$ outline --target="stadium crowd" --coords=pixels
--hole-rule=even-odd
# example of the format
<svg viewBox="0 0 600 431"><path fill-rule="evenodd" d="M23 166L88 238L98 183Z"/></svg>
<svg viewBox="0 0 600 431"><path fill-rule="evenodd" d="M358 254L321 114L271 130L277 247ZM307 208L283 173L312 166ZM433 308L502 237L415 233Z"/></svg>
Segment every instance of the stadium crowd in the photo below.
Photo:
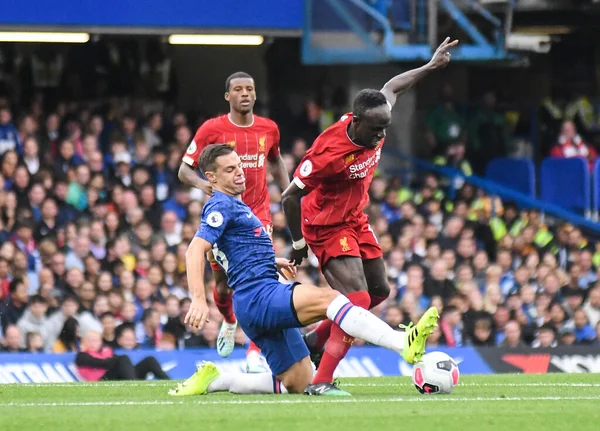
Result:
<svg viewBox="0 0 600 431"><path fill-rule="evenodd" d="M142 115L136 110L126 110L118 99L103 111L94 106L58 104L53 111L45 111L37 101L16 119L7 99L0 102L0 343L2 351L56 352L79 351L86 332L99 331L106 346L128 350L140 348L176 349L205 346L214 347L222 317L213 304L210 319L202 331L190 330L182 322L189 306L184 261L187 245L197 230L205 197L200 190L185 188L177 178L177 169L196 128L184 113L155 111ZM548 346L595 343L600 339L600 248L587 239L578 228L562 223L547 225L537 210L523 211L511 204L487 196L465 183L454 200L446 197L444 180L426 174L405 185L401 179L377 175L372 184L368 213L385 255L392 292L388 299L374 310L392 326L416 320L431 303L442 311L440 324L429 340L430 346ZM270 190L276 255L289 257L291 240L280 204L282 191L271 181ZM286 141L284 160L291 176L307 148L306 140ZM313 255L299 269L297 280L321 285L325 284ZM241 346L248 341L239 328L236 340Z"/></svg>

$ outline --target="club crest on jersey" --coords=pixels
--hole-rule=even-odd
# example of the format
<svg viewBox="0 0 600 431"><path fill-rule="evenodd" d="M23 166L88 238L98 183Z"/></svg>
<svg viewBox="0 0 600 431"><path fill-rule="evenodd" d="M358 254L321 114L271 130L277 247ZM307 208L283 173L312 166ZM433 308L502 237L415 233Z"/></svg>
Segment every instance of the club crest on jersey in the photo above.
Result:
<svg viewBox="0 0 600 431"><path fill-rule="evenodd" d="M236 141L230 141L226 143L228 144L227 145L234 149L235 149L236 145Z"/></svg>
<svg viewBox="0 0 600 431"><path fill-rule="evenodd" d="M220 227L223 223L223 217L221 213L217 211L212 211L214 212L209 213L207 217L207 221L208 225L214 228Z"/></svg>
<svg viewBox="0 0 600 431"><path fill-rule="evenodd" d="M350 154L345 157L344 160L345 165L347 165L351 163L355 160L355 156L354 154Z"/></svg>
<svg viewBox="0 0 600 431"><path fill-rule="evenodd" d="M258 149L259 152L265 152L265 150L266 136L263 136L259 138L259 142Z"/></svg>
<svg viewBox="0 0 600 431"><path fill-rule="evenodd" d="M313 166L311 161L309 160L305 160L301 166L300 169L300 175L304 176L305 177L309 175L312 171Z"/></svg>
<svg viewBox="0 0 600 431"><path fill-rule="evenodd" d="M351 250L351 248L348 244L348 240L347 237L342 237L339 242L342 250L342 252L347 252Z"/></svg>
<svg viewBox="0 0 600 431"><path fill-rule="evenodd" d="M188 153L186 154L193 154L195 153L197 149L197 144L194 142L196 141L192 141L188 147L186 152Z"/></svg>

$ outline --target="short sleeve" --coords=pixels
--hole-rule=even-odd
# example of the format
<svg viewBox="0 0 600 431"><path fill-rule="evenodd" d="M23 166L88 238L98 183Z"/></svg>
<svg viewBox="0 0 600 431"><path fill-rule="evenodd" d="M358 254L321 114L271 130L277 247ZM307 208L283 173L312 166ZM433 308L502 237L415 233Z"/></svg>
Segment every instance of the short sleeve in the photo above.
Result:
<svg viewBox="0 0 600 431"><path fill-rule="evenodd" d="M272 160L278 158L280 155L280 150L279 146L280 142L280 134L279 129L276 125L274 128L273 135L273 144L270 149L268 155L267 159Z"/></svg>
<svg viewBox="0 0 600 431"><path fill-rule="evenodd" d="M203 211L200 227L198 229L195 236L202 238L212 245L214 245L223 234L229 221L231 212L229 206L222 202L217 202L212 205L209 201Z"/></svg>
<svg viewBox="0 0 600 431"><path fill-rule="evenodd" d="M205 122L202 126L199 127L193 139L189 145L182 159L184 162L194 168L197 167L199 158L202 151L205 147L212 143L210 139L212 134L212 129L209 123Z"/></svg>
<svg viewBox="0 0 600 431"><path fill-rule="evenodd" d="M318 186L322 182L325 177L334 173L333 161L323 153L320 154L309 151L301 161L294 174L293 182L301 189L308 191L312 190Z"/></svg>

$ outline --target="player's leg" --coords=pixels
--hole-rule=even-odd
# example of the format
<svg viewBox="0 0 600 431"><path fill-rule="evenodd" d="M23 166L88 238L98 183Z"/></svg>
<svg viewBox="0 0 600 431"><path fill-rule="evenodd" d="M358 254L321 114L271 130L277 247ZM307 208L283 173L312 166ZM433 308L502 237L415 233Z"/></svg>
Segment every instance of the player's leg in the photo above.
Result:
<svg viewBox="0 0 600 431"><path fill-rule="evenodd" d="M361 256L357 233L355 229L349 226L344 226L333 229L323 229L314 232L305 229L306 240L319 262L323 273L329 285L334 289L344 294L355 304L365 308L369 308L370 300L367 291L367 285L362 266ZM325 321L318 326L314 333L304 338L311 352L311 357L317 367L317 374L314 379L314 383L329 382L333 381L333 372L352 344L353 339L339 330L333 330L329 323ZM326 342L325 353L322 349Z"/></svg>
<svg viewBox="0 0 600 431"><path fill-rule="evenodd" d="M220 356L224 358L228 357L232 352L235 346L235 334L237 327L237 321L234 312L232 299L233 293L229 287L226 274L216 262L211 251L208 256L215 280L215 284L213 287L213 297L215 304L222 315L224 319L220 329L217 341L217 351ZM250 341L247 356L246 371L250 373L261 373L266 371L258 348L251 339Z"/></svg>
<svg viewBox="0 0 600 431"><path fill-rule="evenodd" d="M216 262L211 252L209 252L208 257L215 281L213 288L213 298L216 306L223 317L223 321L217 339L217 351L220 356L224 358L228 357L233 351L235 344L235 334L237 327L237 321L233 310L232 293L228 286L226 274Z"/></svg>
<svg viewBox="0 0 600 431"><path fill-rule="evenodd" d="M353 256L341 256L330 259L325 265L323 272L328 284L335 290L344 294L353 304L363 308L368 309L371 301L367 289L367 285L361 259ZM345 333L338 326L333 325L328 339L316 374L313 380L312 384L332 383L334 371L345 356L355 339Z"/></svg>
<svg viewBox="0 0 600 431"><path fill-rule="evenodd" d="M253 336L269 363L272 373L266 373L248 374L219 372L214 364L206 361L199 367L195 374L168 393L176 396L199 395L215 392L227 391L238 394L271 394L302 393L312 378L312 369L308 355L308 351L297 327L270 331L261 336ZM284 304L276 298L272 303L276 305L272 310L274 315L283 316L282 323L288 325L299 326L297 320L291 309L291 290L288 286L289 293L282 290L278 292L280 297L286 296Z"/></svg>
<svg viewBox="0 0 600 431"><path fill-rule="evenodd" d="M438 317L437 309L433 307L427 310L417 324L408 328L405 332L396 331L383 321L362 307L354 305L348 298L329 288L320 288L308 285L299 285L294 288L293 301L293 306L299 322L304 326L320 320L326 317L333 321L332 333L337 326L350 336L362 339L370 343L393 350L401 354L407 362L414 363L418 361L424 352L425 343L427 338L432 332L437 323Z"/></svg>
<svg viewBox="0 0 600 431"><path fill-rule="evenodd" d="M170 380L170 378L163 370L156 358L152 356L148 356L142 360L134 366L137 379L141 380L145 380L150 372L156 377L156 379L166 380Z"/></svg>
<svg viewBox="0 0 600 431"><path fill-rule="evenodd" d="M135 369L130 359L127 355L117 355L114 363L107 371L100 380L105 380L109 381L114 380L136 380L137 376L136 375Z"/></svg>
<svg viewBox="0 0 600 431"><path fill-rule="evenodd" d="M381 303L386 300L390 292L382 251L378 241L368 221L368 217L364 215L358 227L356 228L361 257L363 261L363 267L366 280L371 301L370 308L374 308Z"/></svg>
<svg viewBox="0 0 600 431"><path fill-rule="evenodd" d="M370 308L374 308L383 302L388 298L390 291L389 283L388 283L384 260L381 256L373 259L364 259L362 260L365 278L366 280L371 301Z"/></svg>
<svg viewBox="0 0 600 431"><path fill-rule="evenodd" d="M374 258L363 259L363 268L369 294L371 300L370 309L376 307L388 298L390 290L385 269L385 265L381 256ZM305 335L305 341L311 352L311 360L319 367L323 352L322 351L328 338L329 338L332 325L331 321L328 319L323 321L312 331Z"/></svg>

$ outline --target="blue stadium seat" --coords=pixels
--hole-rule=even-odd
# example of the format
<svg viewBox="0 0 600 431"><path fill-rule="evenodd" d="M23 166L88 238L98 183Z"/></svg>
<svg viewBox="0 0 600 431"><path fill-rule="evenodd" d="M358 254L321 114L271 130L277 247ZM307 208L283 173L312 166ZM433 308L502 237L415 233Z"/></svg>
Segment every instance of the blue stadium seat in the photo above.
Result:
<svg viewBox="0 0 600 431"><path fill-rule="evenodd" d="M535 167L532 161L528 159L496 158L489 163L486 170L486 178L499 184L524 194L531 198L535 198Z"/></svg>
<svg viewBox="0 0 600 431"><path fill-rule="evenodd" d="M587 160L582 158L548 158L542 162L540 174L540 199L562 206L564 208L589 213L591 204L590 179L589 169Z"/></svg>
<svg viewBox="0 0 600 431"><path fill-rule="evenodd" d="M592 179L593 185L592 184L593 189L592 204L593 208L594 220L598 220L598 215L600 204L600 157L595 162L592 176L593 175Z"/></svg>

